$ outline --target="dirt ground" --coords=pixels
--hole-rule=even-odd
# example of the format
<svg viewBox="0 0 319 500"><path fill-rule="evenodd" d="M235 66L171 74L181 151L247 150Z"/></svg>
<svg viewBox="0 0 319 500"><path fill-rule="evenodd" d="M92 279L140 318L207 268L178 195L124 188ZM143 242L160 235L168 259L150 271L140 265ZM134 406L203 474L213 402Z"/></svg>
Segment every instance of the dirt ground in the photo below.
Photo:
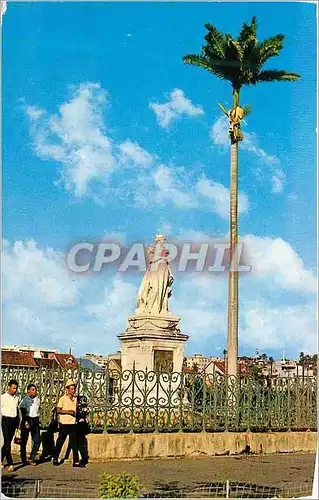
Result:
<svg viewBox="0 0 319 500"><path fill-rule="evenodd" d="M14 473L10 474L4 473L2 479L15 481L40 479L43 484L52 487L61 487L90 489L96 493L98 490L99 476L104 472L112 474L127 472L138 476L145 490L165 491L170 490L177 492L186 487L195 487L200 483L210 484L227 481L282 487L308 483L312 484L314 471L315 455L306 453L304 454L287 454L256 456L235 456L164 459L133 461L113 461L102 463L91 463L84 469L75 469L67 462L55 468L50 462L36 466L18 467Z"/></svg>

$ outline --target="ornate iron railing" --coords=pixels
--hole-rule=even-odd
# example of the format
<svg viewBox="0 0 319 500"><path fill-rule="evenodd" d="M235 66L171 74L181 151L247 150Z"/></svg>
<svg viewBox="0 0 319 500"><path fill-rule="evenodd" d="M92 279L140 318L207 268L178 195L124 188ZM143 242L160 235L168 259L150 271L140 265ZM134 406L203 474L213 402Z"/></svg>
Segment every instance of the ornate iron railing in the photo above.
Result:
<svg viewBox="0 0 319 500"><path fill-rule="evenodd" d="M19 394L24 396L28 383L36 383L41 401L41 423L44 428L50 424L53 410L60 396L64 394L65 380L71 377L76 381L78 394L86 396L90 413L89 419L93 432L142 432L257 431L315 430L317 425L317 390L315 377L280 378L273 380L255 378L247 375L236 378L226 377L217 373L213 374L202 373L174 373L108 370L96 372L80 368L74 371L58 369L2 367L2 390L4 391L10 379L17 379L19 383Z"/></svg>

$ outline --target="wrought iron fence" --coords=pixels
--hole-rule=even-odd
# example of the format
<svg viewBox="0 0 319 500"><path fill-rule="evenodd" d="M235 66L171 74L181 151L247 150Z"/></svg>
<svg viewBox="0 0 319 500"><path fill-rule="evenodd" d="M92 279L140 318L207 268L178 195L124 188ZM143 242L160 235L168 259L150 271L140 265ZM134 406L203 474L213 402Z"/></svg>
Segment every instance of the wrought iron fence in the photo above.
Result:
<svg viewBox="0 0 319 500"><path fill-rule="evenodd" d="M317 404L317 390L315 377L280 378L275 380L255 378L251 376L227 377L218 373L170 373L134 370L128 371L106 370L97 372L80 368L74 371L58 369L2 367L2 391L6 388L9 379L18 379L20 395L25 394L27 384L36 383L41 401L41 423L44 428L49 426L54 408L60 396L64 394L65 380L71 377L76 381L78 394L86 396L90 412L89 418L92 430L96 432L145 432L254 431L316 430L317 422L316 412Z"/></svg>
<svg viewBox="0 0 319 500"><path fill-rule="evenodd" d="M312 484L309 482L287 484L280 486L273 486L250 483L246 483L232 482L228 480L223 482L201 483L188 487L156 488L152 491L142 490L139 498L244 498L296 498L312 495ZM99 498L99 489L97 484L90 487L74 487L70 484L58 485L50 481L32 480L4 480L1 485L2 495L6 498Z"/></svg>

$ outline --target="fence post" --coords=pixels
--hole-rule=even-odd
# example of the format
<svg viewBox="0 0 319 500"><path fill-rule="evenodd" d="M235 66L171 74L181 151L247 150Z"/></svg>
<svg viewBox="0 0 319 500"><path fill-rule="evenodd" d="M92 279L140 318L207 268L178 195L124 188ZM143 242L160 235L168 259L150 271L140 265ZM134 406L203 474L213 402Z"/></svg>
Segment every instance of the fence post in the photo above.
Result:
<svg viewBox="0 0 319 500"><path fill-rule="evenodd" d="M35 489L35 498L40 498L40 493L41 483L39 479L36 480Z"/></svg>
<svg viewBox="0 0 319 500"><path fill-rule="evenodd" d="M206 432L206 371L204 366L204 369L202 373L203 394L202 409L202 432Z"/></svg>
<svg viewBox="0 0 319 500"><path fill-rule="evenodd" d="M226 498L230 498L230 487L229 480L227 480L226 483Z"/></svg>

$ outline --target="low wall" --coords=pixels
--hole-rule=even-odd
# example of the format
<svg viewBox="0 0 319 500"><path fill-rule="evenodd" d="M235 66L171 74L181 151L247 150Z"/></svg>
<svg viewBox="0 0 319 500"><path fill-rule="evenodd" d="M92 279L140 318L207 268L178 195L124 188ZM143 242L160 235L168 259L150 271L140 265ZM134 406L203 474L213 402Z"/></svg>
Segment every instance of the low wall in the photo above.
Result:
<svg viewBox="0 0 319 500"><path fill-rule="evenodd" d="M262 453L266 454L277 453L308 452L315 453L317 444L317 432L306 431L306 432L233 433L229 432L213 433L200 432L202 433L124 434L92 434L88 436L88 443L90 460L103 461L110 460L164 458L173 457L181 457L225 455L231 455L240 454L248 445L251 452L255 454ZM19 453L18 445L13 445L15 453ZM30 448L30 441L27 447Z"/></svg>

